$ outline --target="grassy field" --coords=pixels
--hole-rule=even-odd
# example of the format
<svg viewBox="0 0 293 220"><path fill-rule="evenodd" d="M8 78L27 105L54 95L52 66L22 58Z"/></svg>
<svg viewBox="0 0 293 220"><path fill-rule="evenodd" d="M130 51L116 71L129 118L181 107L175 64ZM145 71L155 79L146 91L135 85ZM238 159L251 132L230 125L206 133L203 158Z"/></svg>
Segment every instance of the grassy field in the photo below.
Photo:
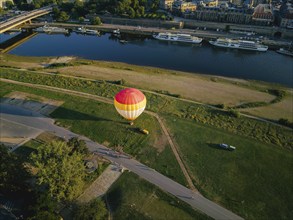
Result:
<svg viewBox="0 0 293 220"><path fill-rule="evenodd" d="M205 196L221 204L237 213L246 219L293 219L293 193L292 189L293 177L292 173L293 163L293 155L291 151L268 144L264 144L255 140L223 131L212 127L197 124L189 120L175 119L167 115L165 119L179 147L183 160L192 174L193 179L196 186ZM235 151L222 150L216 146L220 143L226 143L237 147Z"/></svg>
<svg viewBox="0 0 293 220"><path fill-rule="evenodd" d="M158 219L179 220L190 220L194 219L199 220L210 219L209 217L194 210L188 205L182 202L176 198L165 193L151 184L140 178L136 175L132 173L124 173L111 187L108 192L107 197L113 213L113 219L122 220L146 220L153 219L160 220Z"/></svg>
<svg viewBox="0 0 293 220"><path fill-rule="evenodd" d="M103 103L87 99L32 88L2 83L0 94L4 95L6 93L14 91L20 91L52 99L65 101L63 105L54 111L51 115L59 125L69 128L73 132L87 136L91 139L114 148L121 147L123 151L130 154L149 166L155 169L184 185L186 185L186 181L168 144L162 140L162 132L158 123L154 118L146 114L142 114L135 122L135 126L130 126L116 111L113 105ZM137 131L137 127L145 128L151 131L149 135L144 135Z"/></svg>
<svg viewBox="0 0 293 220"><path fill-rule="evenodd" d="M291 149L293 148L291 140L291 130L280 127L267 123L244 117L236 117L230 114L226 111L213 109L202 105L185 101L179 100L173 97L163 96L159 94L150 93L145 91L145 94L148 100L146 108L154 112L171 114L175 117L184 118L191 118L197 122L217 127L234 133L239 134L259 140L266 143L270 143ZM95 81L83 79L70 78L63 76L43 74L39 74L36 72L12 70L13 69L4 69L1 74L2 77L19 81L40 84L62 88L89 93L112 99L118 91L124 87L114 84L105 82L101 80Z"/></svg>
<svg viewBox="0 0 293 220"><path fill-rule="evenodd" d="M151 67L142 67L124 63L86 60L77 59L73 57L37 57L22 57L6 54L1 56L0 65L7 66L24 68L64 74L74 76L86 77L93 79L115 81L123 79L129 86L133 85L141 88L156 91L158 90L167 91L174 94L178 94L186 98L193 100L211 104L224 104L228 106L235 106L242 103L259 102L269 102L274 97L266 92L267 89L278 88L281 86L258 82L229 78L214 76L196 74ZM46 68L46 64L55 64L59 64L53 68ZM187 91L185 88L189 88ZM35 67L32 66L34 63Z"/></svg>
<svg viewBox="0 0 293 220"><path fill-rule="evenodd" d="M292 142L292 130L244 117L235 117L231 112L214 109L201 105L153 93L145 92L148 101L147 109L160 114L165 120L180 149L180 153L198 189L206 196L232 210L247 219L293 219L293 194L291 184L293 180L291 171L293 167ZM137 133L135 129L127 125L118 115L112 105L105 104L91 100L11 84L1 83L0 95L11 91L16 90L65 101L61 108L57 109L52 115L59 123L77 133L83 134L94 140L112 147L123 146L123 150L135 156L140 160L164 174L169 176L184 184L184 180L172 153L170 149L166 144L157 148L152 147L161 144L160 138L162 134L156 121L147 114L143 114L136 122L135 126L145 128L151 131L151 135L147 136ZM14 70L3 73L2 77L14 79L26 82L43 84L96 94L110 99L123 87L102 81L94 81L69 78L56 75L42 75L25 71L20 74ZM218 149L216 145L223 142L236 146L236 151L232 152ZM130 213L140 216L135 208ZM125 217L131 214L124 213ZM145 218L150 218L145 213Z"/></svg>

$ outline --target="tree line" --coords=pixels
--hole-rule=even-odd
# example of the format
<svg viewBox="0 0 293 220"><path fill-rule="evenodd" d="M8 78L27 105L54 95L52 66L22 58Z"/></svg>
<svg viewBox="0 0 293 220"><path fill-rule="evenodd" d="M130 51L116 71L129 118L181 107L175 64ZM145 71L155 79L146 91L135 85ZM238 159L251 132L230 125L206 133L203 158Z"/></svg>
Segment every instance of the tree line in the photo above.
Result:
<svg viewBox="0 0 293 220"><path fill-rule="evenodd" d="M40 146L25 159L21 158L21 154L12 153L8 151L6 146L0 144L0 196L14 200L15 198L20 196L26 200L25 208L22 215L27 219L33 220L46 219L60 219L60 207L65 206L70 206L74 207L73 215L73 219L93 219L102 220L107 218L107 210L104 201L97 199L87 204L80 204L76 203L76 198L83 192L85 185L85 180L87 175L84 160L88 155L88 150L84 142L76 138L71 138L68 142L60 141L54 141Z"/></svg>
<svg viewBox="0 0 293 220"><path fill-rule="evenodd" d="M51 4L55 5L53 12L54 18L59 21L66 21L72 19L82 21L89 15L105 14L109 14L113 16L118 16L128 18L147 18L168 20L173 19L162 12L158 12L160 0L95 0L83 1L77 0L70 2L59 0L33 0L30 4L25 0L14 0L15 3L19 9L24 10L30 10L35 9L46 6Z"/></svg>

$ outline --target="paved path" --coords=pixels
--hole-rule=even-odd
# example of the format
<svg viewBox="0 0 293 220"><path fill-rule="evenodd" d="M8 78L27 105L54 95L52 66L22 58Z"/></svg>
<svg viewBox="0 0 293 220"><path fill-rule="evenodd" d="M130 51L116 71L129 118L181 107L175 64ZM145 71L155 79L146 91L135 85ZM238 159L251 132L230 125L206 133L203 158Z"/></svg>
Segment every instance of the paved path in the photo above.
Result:
<svg viewBox="0 0 293 220"><path fill-rule="evenodd" d="M39 88L55 92L58 91L66 94L75 95L92 99L113 105L113 100L103 97L87 93L76 91L61 88L49 86L38 84L34 84L22 82L6 79L0 78L0 81L22 85L28 86L30 87ZM145 110L144 112L156 118L161 127L163 132L167 138L168 141L172 151L181 169L190 188L194 191L198 192L194 185L190 176L182 160L181 159L178 148L172 140L170 135L168 131L161 118L156 113ZM41 72L44 74L47 74L52 75L49 73L45 73ZM69 77L67 76L63 75L65 76L63 77ZM78 77L73 77L76 78Z"/></svg>
<svg viewBox="0 0 293 220"><path fill-rule="evenodd" d="M163 175L158 172L135 160L126 155L122 155L114 151L108 155L109 149L104 146L94 142L87 138L74 133L61 127L54 125L54 121L51 119L34 112L28 111L16 106L0 103L0 118L5 121L17 123L40 130L51 132L68 140L69 138L76 137L84 140L90 151L104 157L112 162L120 165L135 173L146 180L189 204L196 209L197 209L215 219L224 220L236 220L243 219L230 211L196 193Z"/></svg>
<svg viewBox="0 0 293 220"><path fill-rule="evenodd" d="M86 203L91 201L93 199L101 196L105 194L113 183L119 178L122 173L120 167L110 164L104 171L87 189L83 192L83 194L78 197L77 201L82 203Z"/></svg>

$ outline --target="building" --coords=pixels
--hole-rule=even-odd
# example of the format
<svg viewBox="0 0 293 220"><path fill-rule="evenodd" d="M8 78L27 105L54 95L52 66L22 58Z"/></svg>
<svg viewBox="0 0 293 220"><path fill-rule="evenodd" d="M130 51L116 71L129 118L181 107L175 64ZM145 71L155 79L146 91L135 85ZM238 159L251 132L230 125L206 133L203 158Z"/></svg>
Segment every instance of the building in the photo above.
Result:
<svg viewBox="0 0 293 220"><path fill-rule="evenodd" d="M195 11L197 7L197 5L195 3L191 2L178 1L174 1L172 7L172 11L180 13L190 13Z"/></svg>
<svg viewBox="0 0 293 220"><path fill-rule="evenodd" d="M270 4L260 4L255 7L252 17L253 24L258 25L272 25L272 24L274 20L273 12L272 7Z"/></svg>
<svg viewBox="0 0 293 220"><path fill-rule="evenodd" d="M285 3L281 5L279 13L280 17L280 27L283 27L293 29L293 5L290 3Z"/></svg>
<svg viewBox="0 0 293 220"><path fill-rule="evenodd" d="M166 10L172 10L172 5L174 1L175 0L160 0L160 8Z"/></svg>
<svg viewBox="0 0 293 220"><path fill-rule="evenodd" d="M241 9L233 8L208 7L204 7L200 9L199 9L194 12L190 14L186 14L185 17L186 18L205 21L220 22L232 23L243 24L250 24L252 20L252 11L250 10Z"/></svg>
<svg viewBox="0 0 293 220"><path fill-rule="evenodd" d="M242 0L231 0L230 3L236 6L241 7L243 5L244 1Z"/></svg>

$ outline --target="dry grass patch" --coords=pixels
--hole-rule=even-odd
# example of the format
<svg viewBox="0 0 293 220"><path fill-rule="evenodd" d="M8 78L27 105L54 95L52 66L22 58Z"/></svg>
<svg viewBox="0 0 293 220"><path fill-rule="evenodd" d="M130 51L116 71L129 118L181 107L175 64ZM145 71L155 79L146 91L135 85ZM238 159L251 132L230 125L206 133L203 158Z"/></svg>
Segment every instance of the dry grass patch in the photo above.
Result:
<svg viewBox="0 0 293 220"><path fill-rule="evenodd" d="M58 71L63 74L106 80L117 80L124 79L128 85L132 85L143 89L156 90L163 90L168 91L173 94L179 94L183 97L189 99L210 104L224 104L228 106L233 106L248 102L268 102L274 99L272 95L252 89L245 88L232 84L223 82L211 81L209 77L198 76L193 74L184 74L180 73L176 74L168 74L164 73L156 74L151 73L151 74L130 70L126 70L103 67L92 65L82 65L80 66L73 66L61 68L58 68Z"/></svg>
<svg viewBox="0 0 293 220"><path fill-rule="evenodd" d="M290 94L280 102L270 105L262 107L246 109L242 110L241 112L247 113L265 118L276 120L278 120L281 118L287 119L291 122L293 122L293 95L291 94Z"/></svg>

